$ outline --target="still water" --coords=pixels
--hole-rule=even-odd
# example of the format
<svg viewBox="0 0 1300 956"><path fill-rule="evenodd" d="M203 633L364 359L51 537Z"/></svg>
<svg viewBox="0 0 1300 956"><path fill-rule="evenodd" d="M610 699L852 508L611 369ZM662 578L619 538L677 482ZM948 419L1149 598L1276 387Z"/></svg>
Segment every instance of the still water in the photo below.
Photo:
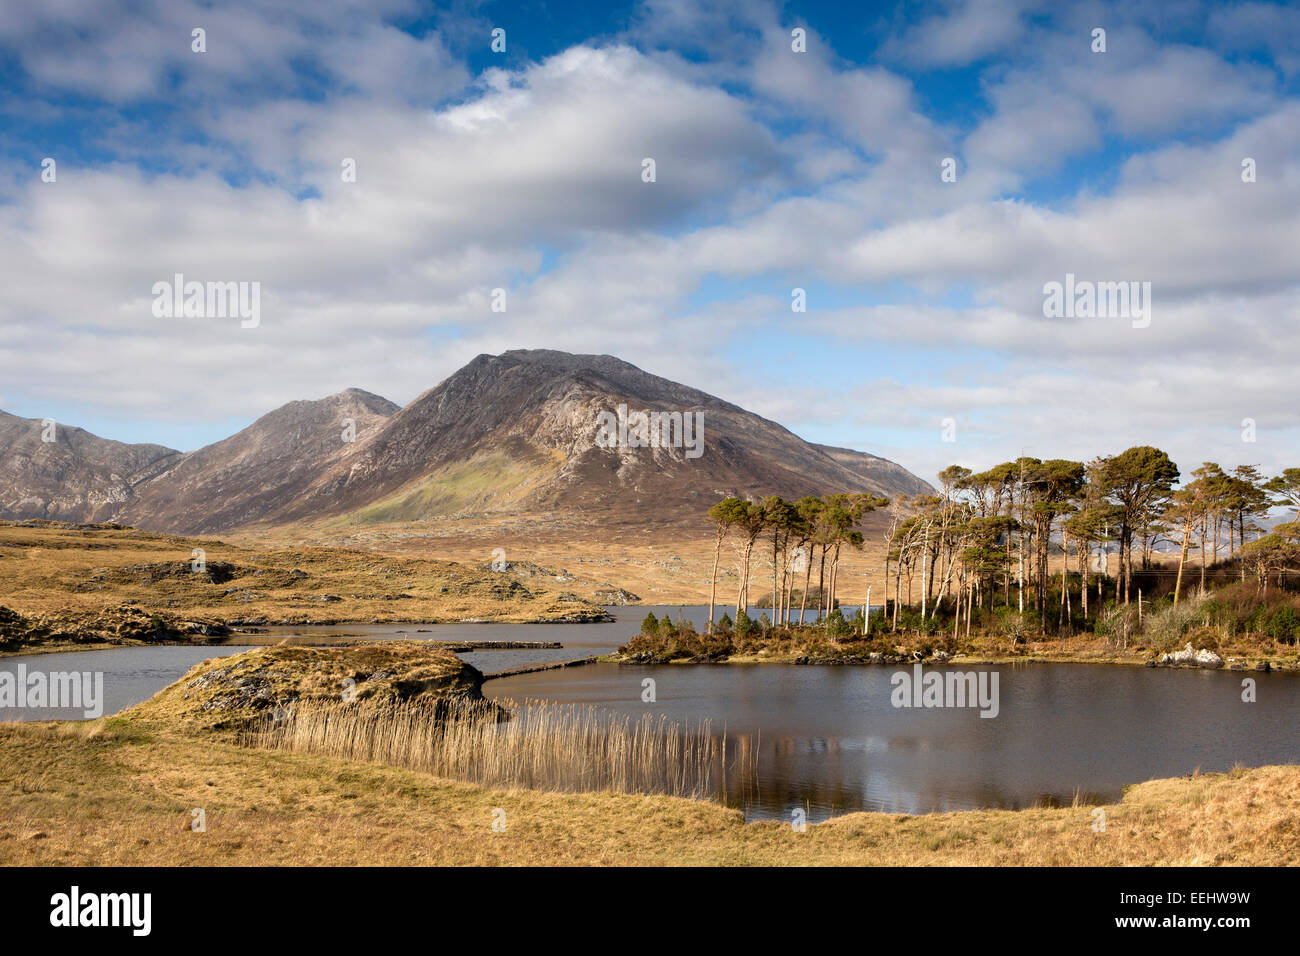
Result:
<svg viewBox="0 0 1300 956"><path fill-rule="evenodd" d="M982 718L977 708L895 708L891 703L892 675L911 668L772 665L625 666L598 664L502 678L484 685L487 696L594 704L627 714L662 713L683 723L709 719L714 730L726 732L733 753L747 735L758 752L756 791L737 799L749 818L789 818L793 808L803 807L810 822L853 810L918 813L980 808L1017 808L1043 804L1118 799L1124 785L1154 778L1275 763L1300 763L1300 678L1256 673L1258 702L1241 702L1241 673L1072 664L1042 664L976 668L999 673L999 711L995 718ZM646 677L654 680L655 702L642 701Z"/></svg>
<svg viewBox="0 0 1300 956"><path fill-rule="evenodd" d="M175 681L195 665L206 659L234 654L249 648L224 644L218 647L186 647L182 646L128 647L100 650L42 654L0 658L0 673L22 674L21 667L28 675L37 672L47 675L57 673L102 674L102 715L109 715L147 699ZM85 719L84 709L17 707L0 707L0 721Z"/></svg>
<svg viewBox="0 0 1300 956"><path fill-rule="evenodd" d="M787 818L800 806L811 822L855 809L918 813L989 807L1015 808L1044 803L1118 799L1125 785L1156 777L1228 770L1236 764L1300 763L1300 679L1290 675L1069 664L1043 664L971 668L999 673L998 717L982 718L976 708L896 708L891 704L892 676L911 668L771 665L624 666L598 664L498 678L483 686L489 698L590 704L628 715L663 714L684 724L707 720L736 750L745 737L757 754L757 775L743 791L728 796L750 818ZM707 607L611 607L617 623L572 625L379 625L281 629L275 633L473 641L561 641L562 649L486 649L461 656L486 673L607 653L634 634L647 611L690 619L700 626L707 620ZM103 671L105 714L146 699L203 659L240 652L241 646L144 647L0 659L0 669ZM73 718L79 713L0 709L0 720ZM1247 676L1257 682L1257 703L1242 702L1242 681ZM654 681L654 701L645 700L648 678Z"/></svg>

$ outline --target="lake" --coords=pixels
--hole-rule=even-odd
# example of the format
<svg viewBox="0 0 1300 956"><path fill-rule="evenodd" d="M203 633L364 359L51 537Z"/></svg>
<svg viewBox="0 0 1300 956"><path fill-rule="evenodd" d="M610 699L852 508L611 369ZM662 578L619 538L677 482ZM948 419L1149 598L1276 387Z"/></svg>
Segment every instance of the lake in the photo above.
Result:
<svg viewBox="0 0 1300 956"><path fill-rule="evenodd" d="M803 806L810 822L853 810L919 813L981 808L1015 808L1055 803L1115 801L1125 785L1153 778L1276 763L1300 763L1300 679L1288 675L1077 664L1040 664L974 668L999 673L999 715L984 719L975 708L894 708L891 677L906 666L826 667L769 664L637 666L598 664L503 678L484 685L487 696L522 701L530 698L597 705L626 714L661 713L684 723L708 719L715 730L727 732L733 753L741 736L751 736L758 751L757 791L739 801L749 818L789 818L792 809ZM1247 676L1257 680L1258 702L1241 702L1241 680ZM645 678L654 679L655 703L641 701ZM958 668L924 668L941 674Z"/></svg>
<svg viewBox="0 0 1300 956"><path fill-rule="evenodd" d="M1054 803L1115 801L1125 785L1148 779L1275 763L1300 763L1300 679L1292 675L1081 664L1027 664L968 668L998 673L998 715L984 719L976 708L897 708L891 703L892 676L908 667L822 667L768 664L627 666L596 664L506 677L485 683L484 694L497 699L534 699L594 705L627 715L662 714L683 723L705 720L736 749L747 736L758 757L756 776L744 790L728 796L750 818L788 819L801 806L811 822L854 810L920 813L979 808L1015 808ZM562 641L564 649L486 649L461 655L485 673L606 653L631 637L648 611L678 617L679 608L612 607L617 623L573 625L419 625L379 625L276 629L284 634L339 634L458 641ZM104 671L105 714L149 697L202 659L239 652L242 646L144 647L0 659L0 669ZM74 717L80 714L0 710L0 720ZM707 607L683 607L680 613L700 626L707 618ZM1257 703L1242 702L1242 679L1256 680ZM654 681L654 700L643 701L646 678ZM963 669L925 668L941 673Z"/></svg>

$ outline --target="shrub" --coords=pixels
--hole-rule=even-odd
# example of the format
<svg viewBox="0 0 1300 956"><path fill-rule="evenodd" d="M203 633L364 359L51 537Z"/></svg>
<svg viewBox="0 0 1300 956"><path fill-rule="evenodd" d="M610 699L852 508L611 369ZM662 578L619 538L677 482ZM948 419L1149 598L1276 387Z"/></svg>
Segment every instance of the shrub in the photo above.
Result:
<svg viewBox="0 0 1300 956"><path fill-rule="evenodd" d="M1194 648L1202 648L1217 652L1221 649L1220 640L1220 632L1213 628L1201 626L1189 632L1186 636L1186 642L1190 642Z"/></svg>
<svg viewBox="0 0 1300 956"><path fill-rule="evenodd" d="M1034 625L1029 615L1020 613L1017 609L1009 607L998 608L996 615L997 629L1010 640L1013 648L1030 636L1034 629Z"/></svg>
<svg viewBox="0 0 1300 956"><path fill-rule="evenodd" d="M1205 617L1202 598L1193 598L1176 605L1171 603L1145 614L1142 629L1153 649L1160 653L1174 650L1182 646L1188 633L1201 625Z"/></svg>
<svg viewBox="0 0 1300 956"><path fill-rule="evenodd" d="M654 635L658 633L659 623L653 612L648 612L641 625L641 634L646 635Z"/></svg>
<svg viewBox="0 0 1300 956"><path fill-rule="evenodd" d="M852 635L854 631L853 625L845 619L840 608L836 607L826 618L824 623L826 632L829 636L839 638Z"/></svg>
<svg viewBox="0 0 1300 956"><path fill-rule="evenodd" d="M1112 646L1125 645L1137 635L1137 609L1136 604L1125 605L1121 604L1112 604L1099 611L1095 626L1095 633L1100 637L1106 638Z"/></svg>
<svg viewBox="0 0 1300 956"><path fill-rule="evenodd" d="M743 638L748 637L752 631L756 626L747 615L746 611L742 609L739 613L733 626L734 631L738 637Z"/></svg>
<svg viewBox="0 0 1300 956"><path fill-rule="evenodd" d="M1269 616L1262 629L1277 642L1295 644L1300 633L1300 616L1289 603L1275 609Z"/></svg>
<svg viewBox="0 0 1300 956"><path fill-rule="evenodd" d="M924 635L936 635L944 626L944 622L935 618L923 617L919 608L909 607L904 607L899 610L898 625L900 630L913 632Z"/></svg>
<svg viewBox="0 0 1300 956"><path fill-rule="evenodd" d="M688 622L674 625L667 621L661 621L659 633L654 635L640 634L618 649L622 653L637 656L643 655L654 661L663 662L682 659L705 661L721 659L734 653L734 648L729 634L699 635Z"/></svg>
<svg viewBox="0 0 1300 956"><path fill-rule="evenodd" d="M1300 603L1295 596L1276 588L1265 592L1253 584L1234 583L1215 591L1201 604L1202 624L1216 626L1225 637L1255 635L1293 644L1300 636Z"/></svg>

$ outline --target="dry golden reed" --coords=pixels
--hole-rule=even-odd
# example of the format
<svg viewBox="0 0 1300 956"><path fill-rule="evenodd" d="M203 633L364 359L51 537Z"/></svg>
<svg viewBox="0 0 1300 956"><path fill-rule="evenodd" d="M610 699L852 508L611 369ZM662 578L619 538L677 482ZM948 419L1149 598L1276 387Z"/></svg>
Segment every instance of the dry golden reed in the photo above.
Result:
<svg viewBox="0 0 1300 956"><path fill-rule="evenodd" d="M632 718L595 707L526 700L507 721L500 706L492 702L455 700L373 709L344 704L309 701L263 721L246 739L253 745L398 766L499 789L520 788L560 792L607 791L678 796L699 799L725 798L728 790L748 790L756 776L757 749L747 737L728 745L725 735L714 735L707 720L684 728L661 715Z"/></svg>

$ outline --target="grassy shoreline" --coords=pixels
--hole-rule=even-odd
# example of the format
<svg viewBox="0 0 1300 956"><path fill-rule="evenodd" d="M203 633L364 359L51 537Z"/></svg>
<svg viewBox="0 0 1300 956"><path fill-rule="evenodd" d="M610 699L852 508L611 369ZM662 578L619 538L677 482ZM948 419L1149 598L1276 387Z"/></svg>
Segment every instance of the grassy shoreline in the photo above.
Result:
<svg viewBox="0 0 1300 956"><path fill-rule="evenodd" d="M228 638L204 643L176 641L74 643L33 645L16 649L0 650L0 659L74 652L146 647L245 648L266 647L283 645L313 647L357 647L365 643L394 639L387 637L380 638L357 635L305 638L251 634L235 634ZM468 642L418 639L430 647L459 652L508 649L561 649L563 645L555 642L504 641L479 644Z"/></svg>
<svg viewBox="0 0 1300 956"><path fill-rule="evenodd" d="M1013 646L1009 638L992 635L952 643L921 635L878 633L866 639L859 635L835 638L820 629L738 638L731 634L699 635L689 628L677 628L670 632L640 633L602 660L622 664L798 664L812 666L900 666L918 663L933 665L1085 663L1151 667L1187 667L1235 671L1300 673L1300 646L1278 643L1242 642L1218 649L1219 665L1159 662L1167 649L1143 643L1122 650L1111 642L1088 635L1054 640L1032 640Z"/></svg>
<svg viewBox="0 0 1300 956"><path fill-rule="evenodd" d="M1300 766L1277 766L1148 781L1129 786L1121 802L1105 805L1106 832L1093 832L1093 806L1011 810L979 810L917 816L852 812L796 833L787 822L745 822L739 810L683 798L605 793L558 794L531 790L495 790L437 778L422 772L304 753L258 750L207 737L189 736L163 724L124 716L85 723L49 722L0 726L0 760L17 771L0 783L0 865L1267 865L1300 864ZM205 810L206 833L190 829L195 807ZM496 810L505 811L505 832L492 831Z"/></svg>
<svg viewBox="0 0 1300 956"><path fill-rule="evenodd" d="M716 660L675 659L671 660L645 661L617 653L599 657L601 662L632 666L702 665L741 665L774 664L809 666L909 666L916 663L932 666L994 665L1077 664L1111 665L1115 666L1172 669L1215 669L1234 672L1265 672L1259 665L1267 664L1269 673L1300 674L1300 661L1262 658L1239 661L1216 668L1202 668L1192 665L1154 663L1150 658L1134 657L1097 657L1080 654L1040 652L1029 656L1013 655L958 654L943 658L904 659L877 661L849 659L836 661L828 660L803 660L800 654L739 654Z"/></svg>
<svg viewBox="0 0 1300 956"><path fill-rule="evenodd" d="M918 663L934 666L1029 665L1055 663L1198 669L1195 665L1154 664L1152 657L1138 655L1098 655L1085 651L1039 649L1023 654L987 652L957 654L941 659L931 657L918 660L908 657L895 660L873 661L856 659L805 661L801 666L902 666ZM200 643L181 641L52 643L0 650L0 658L40 656L48 654L152 646L202 647L244 647L271 646L289 639L249 633L245 635L237 633L222 639ZM647 661L616 652L594 656L594 661L624 665L674 665L713 664L717 665L798 664L805 655L796 652L735 654L716 660L678 659ZM1270 673L1300 674L1300 658L1254 656L1227 662L1217 669L1234 672L1259 672L1265 664ZM380 638L339 636L330 638L312 638L291 642L307 646L345 646L358 640L376 640ZM468 643L428 640L428 644L457 651L482 649ZM512 646L533 646L534 642L505 642ZM494 674L484 676L488 679L504 675ZM573 666L571 662L563 662L563 666Z"/></svg>

